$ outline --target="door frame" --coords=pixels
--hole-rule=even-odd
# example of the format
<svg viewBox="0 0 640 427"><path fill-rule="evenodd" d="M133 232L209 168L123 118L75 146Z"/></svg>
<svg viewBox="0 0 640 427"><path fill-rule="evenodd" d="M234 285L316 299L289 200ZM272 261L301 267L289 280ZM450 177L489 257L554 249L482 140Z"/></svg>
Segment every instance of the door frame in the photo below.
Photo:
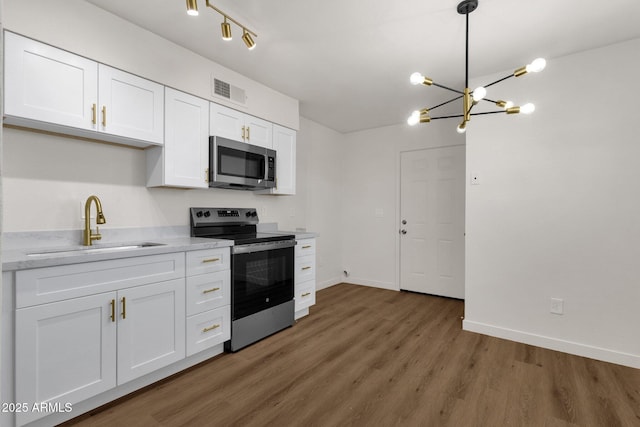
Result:
<svg viewBox="0 0 640 427"><path fill-rule="evenodd" d="M401 149L396 152L396 177L395 226L396 237L395 242L395 280L396 284L395 289L401 292L401 264L400 266L401 258L400 250L401 242L400 238L401 204L401 173L402 175L401 164L402 154L404 153L447 148L463 147L465 150L465 173L463 178L465 185L465 193L466 191L467 183L466 178L467 174L466 161L466 143L455 144L416 148L403 150ZM465 265L466 263L466 238L464 242L465 246L464 255L465 253ZM466 193L465 195L465 226L466 224ZM463 280L466 288L466 275L463 275Z"/></svg>

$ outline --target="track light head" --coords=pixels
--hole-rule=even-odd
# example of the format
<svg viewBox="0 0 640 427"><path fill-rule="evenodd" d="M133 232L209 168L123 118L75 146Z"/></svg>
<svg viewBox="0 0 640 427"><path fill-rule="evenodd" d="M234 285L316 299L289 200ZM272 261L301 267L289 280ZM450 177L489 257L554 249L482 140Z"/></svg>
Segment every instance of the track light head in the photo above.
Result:
<svg viewBox="0 0 640 427"><path fill-rule="evenodd" d="M250 33L244 28L243 29L243 34L242 38L244 42L249 50L253 50L254 49L256 45Z"/></svg>
<svg viewBox="0 0 640 427"><path fill-rule="evenodd" d="M197 0L186 0L187 10L187 14L191 16L198 16L199 12L198 11L197 4Z"/></svg>
<svg viewBox="0 0 640 427"><path fill-rule="evenodd" d="M224 21L221 25L222 39L226 41L232 40L231 26L230 25L227 21L227 17L225 15L224 20Z"/></svg>

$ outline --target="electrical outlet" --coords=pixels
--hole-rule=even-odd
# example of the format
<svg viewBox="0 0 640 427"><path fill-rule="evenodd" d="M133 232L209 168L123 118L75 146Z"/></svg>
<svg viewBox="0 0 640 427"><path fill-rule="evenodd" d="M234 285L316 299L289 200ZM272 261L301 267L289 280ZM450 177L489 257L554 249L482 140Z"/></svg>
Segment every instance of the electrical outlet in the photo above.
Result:
<svg viewBox="0 0 640 427"><path fill-rule="evenodd" d="M564 303L563 299L557 298L551 298L551 303L550 312L553 314L563 315L563 303Z"/></svg>

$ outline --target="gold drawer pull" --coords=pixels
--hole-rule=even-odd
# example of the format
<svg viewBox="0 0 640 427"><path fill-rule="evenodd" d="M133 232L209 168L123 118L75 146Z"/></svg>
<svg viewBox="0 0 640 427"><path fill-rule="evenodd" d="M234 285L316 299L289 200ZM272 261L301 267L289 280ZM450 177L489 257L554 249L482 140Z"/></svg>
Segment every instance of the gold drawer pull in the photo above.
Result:
<svg viewBox="0 0 640 427"><path fill-rule="evenodd" d="M203 291L203 294L205 294L213 292L220 290L220 288L218 287L214 287L216 288L207 289Z"/></svg>
<svg viewBox="0 0 640 427"><path fill-rule="evenodd" d="M211 259L206 259L202 260L202 263L207 263L220 261L220 258L209 258Z"/></svg>
<svg viewBox="0 0 640 427"><path fill-rule="evenodd" d="M303 294L300 296L305 297L310 295L312 294L308 292Z"/></svg>
<svg viewBox="0 0 640 427"><path fill-rule="evenodd" d="M126 298L124 297L121 298L122 307L122 311L121 316L122 314L122 319L126 319Z"/></svg>
<svg viewBox="0 0 640 427"><path fill-rule="evenodd" d="M102 109L102 126L105 127L106 127L107 124L106 123L107 111L106 106L103 106Z"/></svg>
<svg viewBox="0 0 640 427"><path fill-rule="evenodd" d="M312 245L306 245L302 246L302 249L307 249L312 247Z"/></svg>
<svg viewBox="0 0 640 427"><path fill-rule="evenodd" d="M204 333L214 330L220 327L220 325L218 324L216 324L209 327L204 328L202 331Z"/></svg>
<svg viewBox="0 0 640 427"><path fill-rule="evenodd" d="M302 270L307 270L313 268L310 266L305 266L307 267L303 267Z"/></svg>
<svg viewBox="0 0 640 427"><path fill-rule="evenodd" d="M97 121L97 106L94 102L94 104L92 104L92 124L94 124L95 125Z"/></svg>
<svg viewBox="0 0 640 427"><path fill-rule="evenodd" d="M116 303L115 299L112 299L110 302L110 307L111 311L110 318L112 322L114 322L116 321L115 314L115 307Z"/></svg>

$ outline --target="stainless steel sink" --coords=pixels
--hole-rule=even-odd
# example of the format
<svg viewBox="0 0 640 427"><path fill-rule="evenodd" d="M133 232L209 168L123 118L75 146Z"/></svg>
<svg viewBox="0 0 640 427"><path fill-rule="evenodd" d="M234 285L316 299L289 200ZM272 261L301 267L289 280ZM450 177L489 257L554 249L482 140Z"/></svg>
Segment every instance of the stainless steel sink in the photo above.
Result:
<svg viewBox="0 0 640 427"><path fill-rule="evenodd" d="M159 246L163 246L165 244L157 243L146 242L142 243L126 244L90 247L81 247L69 249L51 250L27 253L27 256L46 256L63 255L84 254L103 253L116 252L142 248Z"/></svg>

